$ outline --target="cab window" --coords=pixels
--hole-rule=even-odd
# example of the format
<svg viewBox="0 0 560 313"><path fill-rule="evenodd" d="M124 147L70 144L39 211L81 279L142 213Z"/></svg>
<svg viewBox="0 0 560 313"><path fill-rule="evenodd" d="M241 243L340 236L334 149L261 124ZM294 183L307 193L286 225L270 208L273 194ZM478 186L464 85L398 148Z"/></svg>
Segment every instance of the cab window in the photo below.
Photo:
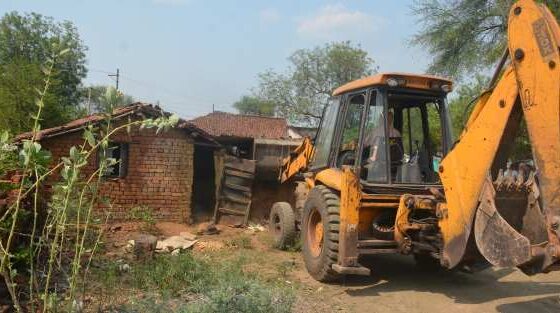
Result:
<svg viewBox="0 0 560 313"><path fill-rule="evenodd" d="M371 183L385 183L388 181L387 172L387 154L386 145L385 116L383 104L384 103L382 94L378 92L373 92L369 102L369 106L364 128L361 178Z"/></svg>
<svg viewBox="0 0 560 313"><path fill-rule="evenodd" d="M391 153L392 166L391 170L394 182L406 184L423 183L439 183L439 177L437 171L439 161L443 155L442 124L439 111L439 107L434 101L418 100L409 100L409 101L393 104L395 112L395 122L394 127L397 128L402 135L398 144L403 153L395 156Z"/></svg>
<svg viewBox="0 0 560 313"><path fill-rule="evenodd" d="M330 99L325 108L319 131L316 138L314 145L316 149L312 166L314 168L329 167L329 158L333 141L334 132L336 128L338 112L339 110L340 97Z"/></svg>
<svg viewBox="0 0 560 313"><path fill-rule="evenodd" d="M359 145L360 131L366 96L365 93L361 94L353 95L348 98L347 105L345 106L346 110L343 125L342 137L337 160L337 167L341 168L344 165L354 166L356 161L356 157Z"/></svg>

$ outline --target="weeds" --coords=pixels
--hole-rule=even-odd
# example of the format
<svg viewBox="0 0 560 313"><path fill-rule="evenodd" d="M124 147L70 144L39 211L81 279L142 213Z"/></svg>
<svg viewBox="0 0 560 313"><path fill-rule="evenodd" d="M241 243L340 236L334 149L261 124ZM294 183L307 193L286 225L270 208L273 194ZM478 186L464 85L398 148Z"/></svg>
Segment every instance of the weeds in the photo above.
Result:
<svg viewBox="0 0 560 313"><path fill-rule="evenodd" d="M254 273L242 271L246 261L243 257L225 260L220 260L216 258L205 258L188 253L176 256L162 255L147 263L134 265L130 271L125 273L120 273L114 263L109 263L100 268L95 276L103 286L103 290L121 290L124 286L129 287L139 292L151 292L156 291L157 296L144 297L141 301L127 301L127 304L112 307L120 312L262 312L290 312L295 296L290 289L277 283L268 283L263 281ZM114 277L118 277L119 285L114 284Z"/></svg>
<svg viewBox="0 0 560 313"><path fill-rule="evenodd" d="M286 251L291 252L301 252L302 250L303 245L302 241L300 237L296 237L298 238L292 243L285 248Z"/></svg>
<svg viewBox="0 0 560 313"><path fill-rule="evenodd" d="M251 249L253 248L251 240L251 238L247 236L240 236L227 241L226 242L226 246L232 248Z"/></svg>
<svg viewBox="0 0 560 313"><path fill-rule="evenodd" d="M142 230L146 232L154 232L156 228L155 227L156 221L153 214L153 209L147 206L143 205L144 206L140 206L132 208L129 215L131 220L139 221L144 224Z"/></svg>
<svg viewBox="0 0 560 313"><path fill-rule="evenodd" d="M88 271L100 242L102 226L108 217L96 220L93 211L99 201L98 192L105 170L116 163L114 159L102 157L98 160L98 169L91 173L84 173L84 167L101 151L107 148L112 135L121 131L130 131L132 127L147 128L157 128L157 132L173 126L179 119L175 117L130 121L116 127L112 125L111 107L103 122L96 126L90 125L84 130L82 144L70 148L67 156L61 158L61 162L53 164L50 153L44 150L38 140L41 117L44 107L44 98L47 94L57 59L68 51L61 50L49 58L43 69L45 77L43 87L37 90L37 111L33 118L32 136L15 146L7 133L2 133L0 137L0 195L3 199L0 205L0 275L4 280L15 310L19 312L23 311L22 301L26 301L31 312L58 310L60 293L65 293L68 305L64 311L80 310L77 306L86 289ZM47 182L52 188L49 202L43 200L47 195L42 188Z"/></svg>
<svg viewBox="0 0 560 313"><path fill-rule="evenodd" d="M278 274L278 276L282 279L286 280L287 279L289 274L295 267L295 262L293 261L286 261L279 263L276 267Z"/></svg>

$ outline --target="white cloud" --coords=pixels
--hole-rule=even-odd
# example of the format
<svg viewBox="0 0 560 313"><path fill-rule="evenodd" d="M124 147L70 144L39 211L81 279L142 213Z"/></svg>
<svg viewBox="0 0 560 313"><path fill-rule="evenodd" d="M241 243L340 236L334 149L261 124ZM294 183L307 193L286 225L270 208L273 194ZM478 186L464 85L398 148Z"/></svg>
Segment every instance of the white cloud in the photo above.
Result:
<svg viewBox="0 0 560 313"><path fill-rule="evenodd" d="M261 10L259 13L259 17L261 24L272 24L277 23L280 19L281 18L280 14L277 9L273 8L268 8Z"/></svg>
<svg viewBox="0 0 560 313"><path fill-rule="evenodd" d="M351 11L340 3L335 5L327 5L321 8L313 15L305 18L300 21L297 28L297 32L301 35L313 37L330 37L338 35L359 32L368 32L377 30L382 22L382 19L377 19L366 13L359 11Z"/></svg>
<svg viewBox="0 0 560 313"><path fill-rule="evenodd" d="M187 4L191 2L191 0L151 0L152 2L152 3L160 5L183 5Z"/></svg>

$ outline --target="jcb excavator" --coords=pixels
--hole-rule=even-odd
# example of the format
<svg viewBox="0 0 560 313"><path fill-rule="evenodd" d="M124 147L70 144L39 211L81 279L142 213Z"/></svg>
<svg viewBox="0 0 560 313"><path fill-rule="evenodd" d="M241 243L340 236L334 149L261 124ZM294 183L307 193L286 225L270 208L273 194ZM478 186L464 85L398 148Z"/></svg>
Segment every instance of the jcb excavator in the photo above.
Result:
<svg viewBox="0 0 560 313"><path fill-rule="evenodd" d="M386 73L353 81L336 89L325 108L318 132L313 142L308 138L283 162L280 178L282 182L299 179L294 206L284 202L274 204L270 217L271 228L279 246L284 246L294 239L296 227L301 231L304 261L308 272L318 281L331 281L344 274L369 274L370 270L360 264L361 256L394 253L414 255L418 262L434 263L448 269L456 268L473 271L492 265L503 267L518 267L528 275L560 269L560 26L548 8L531 0L519 0L511 9L508 24L508 45L489 89L479 97L458 140L453 140L446 96L452 89L452 81L432 76ZM511 159L520 124L526 126L531 145L530 160L519 162Z"/></svg>

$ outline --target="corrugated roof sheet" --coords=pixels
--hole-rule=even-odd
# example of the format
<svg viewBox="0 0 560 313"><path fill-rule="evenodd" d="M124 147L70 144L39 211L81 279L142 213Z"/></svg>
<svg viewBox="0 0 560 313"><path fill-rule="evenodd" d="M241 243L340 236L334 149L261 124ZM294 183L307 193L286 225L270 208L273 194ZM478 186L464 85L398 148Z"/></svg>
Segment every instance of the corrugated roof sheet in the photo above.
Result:
<svg viewBox="0 0 560 313"><path fill-rule="evenodd" d="M212 135L217 137L221 136L250 138L258 138L279 139L288 137L288 127L286 119L251 115L242 115L224 112L216 111L205 116L199 117L190 121L195 125Z"/></svg>

